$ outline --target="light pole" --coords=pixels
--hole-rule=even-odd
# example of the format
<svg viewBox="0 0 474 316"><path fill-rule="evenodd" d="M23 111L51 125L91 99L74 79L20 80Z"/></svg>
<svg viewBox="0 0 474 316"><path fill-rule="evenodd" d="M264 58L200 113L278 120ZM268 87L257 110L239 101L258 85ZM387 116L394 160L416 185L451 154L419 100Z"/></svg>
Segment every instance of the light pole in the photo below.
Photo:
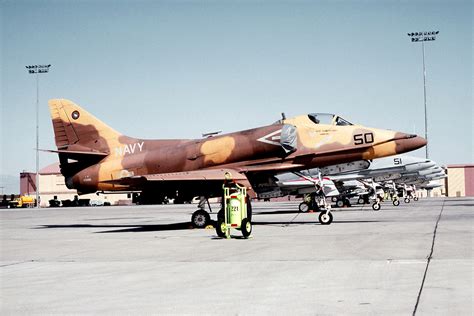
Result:
<svg viewBox="0 0 474 316"><path fill-rule="evenodd" d="M36 207L40 209L39 192L39 74L44 73L48 73L51 65L30 65L26 66L28 73L36 75L36 179L35 183L36 187Z"/></svg>
<svg viewBox="0 0 474 316"><path fill-rule="evenodd" d="M440 31L432 31L430 32L418 32L406 33L410 37L412 42L422 42L422 50L423 72L423 76L424 98L424 110L425 132L425 138L428 142L428 131L427 115L426 92L426 79L425 58L425 54L424 41L432 41L436 40L436 36ZM426 154L426 159L429 159L428 143L425 148Z"/></svg>

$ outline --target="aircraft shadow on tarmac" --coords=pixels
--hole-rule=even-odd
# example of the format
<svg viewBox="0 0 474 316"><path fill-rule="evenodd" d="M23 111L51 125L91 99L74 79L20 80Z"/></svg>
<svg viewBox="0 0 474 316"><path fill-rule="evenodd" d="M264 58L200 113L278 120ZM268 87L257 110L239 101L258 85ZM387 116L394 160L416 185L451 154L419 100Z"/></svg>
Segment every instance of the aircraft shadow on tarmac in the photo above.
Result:
<svg viewBox="0 0 474 316"><path fill-rule="evenodd" d="M474 206L474 203L466 204L458 204L460 203L456 204L450 204L452 203L448 204L448 203L444 206L451 206L449 207L455 206L459 206L470 207Z"/></svg>
<svg viewBox="0 0 474 316"><path fill-rule="evenodd" d="M293 208L294 209L284 210L280 210L258 211L254 211L253 213L257 215L273 215L280 214L278 215L291 214L295 214L295 215L300 213L303 214L315 214L317 217L319 214L319 212L311 212L303 213L298 211ZM369 205L365 207L361 206L345 207L342 208L332 207L331 211L339 212L340 211L345 212L366 211L373 211L370 205Z"/></svg>
<svg viewBox="0 0 474 316"><path fill-rule="evenodd" d="M469 206L470 205L474 205L474 199L470 198L454 198L450 199L446 199L445 202L446 203L451 203L455 202L453 203L462 202L470 202Z"/></svg>
<svg viewBox="0 0 474 316"><path fill-rule="evenodd" d="M98 232L94 233L109 233L132 232L140 232L161 231L184 230L193 228L190 222L182 222L180 223L165 224L137 225L100 225L82 224L60 225L43 225L36 228L39 229L72 228L72 229L79 228L90 228L111 229L115 230L110 230Z"/></svg>
<svg viewBox="0 0 474 316"><path fill-rule="evenodd" d="M191 222L180 222L182 223L162 224L132 225L100 225L82 224L60 225L44 225L34 228L37 229L68 229L66 228L75 229L88 229L113 229L93 233L116 233L139 232L167 231L186 230L193 229ZM268 225L268 226L275 225L279 226L300 225L321 225L317 220L315 221L266 221L264 222L260 221L252 222L253 226ZM354 221L334 221L335 224L360 223L371 223L380 222L377 220L356 220ZM215 221L212 221L212 225L215 225Z"/></svg>
<svg viewBox="0 0 474 316"><path fill-rule="evenodd" d="M317 220L315 221L293 221L287 222L283 221L275 222L267 221L269 222L252 222L253 226L266 225L277 225L281 226L298 225L320 225L319 221ZM340 221L334 220L332 224L330 225L339 224L361 223L375 223L380 222L382 221L376 220L364 220L344 221Z"/></svg>
<svg viewBox="0 0 474 316"><path fill-rule="evenodd" d="M253 214L258 215L265 215L288 214L295 214L299 212L292 209L290 210L278 210L260 211L253 211Z"/></svg>

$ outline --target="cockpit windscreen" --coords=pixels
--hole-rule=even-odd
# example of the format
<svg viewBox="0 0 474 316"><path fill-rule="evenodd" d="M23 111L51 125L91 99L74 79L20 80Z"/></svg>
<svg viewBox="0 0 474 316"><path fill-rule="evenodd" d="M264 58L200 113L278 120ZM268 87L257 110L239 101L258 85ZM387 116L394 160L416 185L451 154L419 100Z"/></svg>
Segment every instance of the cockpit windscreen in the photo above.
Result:
<svg viewBox="0 0 474 316"><path fill-rule="evenodd" d="M346 126L353 125L352 123L334 114L324 113L311 113L313 114L308 114L308 118L313 122L316 124L334 125L341 126Z"/></svg>

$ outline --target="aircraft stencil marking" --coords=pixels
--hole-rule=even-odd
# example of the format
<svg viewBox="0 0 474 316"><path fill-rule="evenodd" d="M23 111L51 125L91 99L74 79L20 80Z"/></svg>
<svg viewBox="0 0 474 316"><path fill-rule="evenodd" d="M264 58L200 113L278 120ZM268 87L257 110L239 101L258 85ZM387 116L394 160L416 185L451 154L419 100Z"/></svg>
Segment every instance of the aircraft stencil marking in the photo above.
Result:
<svg viewBox="0 0 474 316"><path fill-rule="evenodd" d="M115 155L118 156L123 156L127 154L133 154L136 152L134 151L141 152L143 151L143 148L144 142L140 142L142 143L138 143L128 144L122 147L116 147L115 150Z"/></svg>
<svg viewBox="0 0 474 316"><path fill-rule="evenodd" d="M277 134L281 134L281 129L266 135L258 139L257 140L257 141L273 145L280 146L281 146L280 142L276 142L275 140L280 140L282 136Z"/></svg>

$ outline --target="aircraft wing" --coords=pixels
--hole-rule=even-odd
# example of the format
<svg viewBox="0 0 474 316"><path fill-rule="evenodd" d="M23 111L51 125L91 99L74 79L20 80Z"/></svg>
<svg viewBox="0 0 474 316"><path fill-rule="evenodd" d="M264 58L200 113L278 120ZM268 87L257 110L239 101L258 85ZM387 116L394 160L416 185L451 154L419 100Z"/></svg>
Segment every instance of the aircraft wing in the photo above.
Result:
<svg viewBox="0 0 474 316"><path fill-rule="evenodd" d="M248 193L252 198L256 194L251 190L251 184L245 175L234 169L224 169L204 169L200 170L166 173L150 174L138 176L127 176L109 180L102 181L102 183L113 185L115 187L120 187L121 190L149 190L153 192L159 192L169 196L174 196L178 190L181 195L191 198L195 196L205 196L212 197L221 195L226 172L231 172L232 179L248 188Z"/></svg>
<svg viewBox="0 0 474 316"><path fill-rule="evenodd" d="M203 170L199 170L179 172L169 173L152 174L143 176L149 181L211 181L213 180L221 182L225 180L225 173L227 172L231 173L233 179L237 181L242 180L247 180L246 176L233 169L207 169Z"/></svg>
<svg viewBox="0 0 474 316"><path fill-rule="evenodd" d="M272 172L274 171L279 172L296 169L300 169L304 168L304 165L300 164L284 163L271 163L273 164L258 165L244 166L246 167L238 168L242 171L247 173L266 172Z"/></svg>
<svg viewBox="0 0 474 316"><path fill-rule="evenodd" d="M150 174L139 176L130 176L109 180L101 181L104 183L119 185L131 186L143 184L146 182L177 182L210 181L218 181L222 183L225 179L225 173L230 172L234 180L239 181L246 181L247 177L244 175L233 169L203 169L205 170L200 170L166 173Z"/></svg>
<svg viewBox="0 0 474 316"><path fill-rule="evenodd" d="M291 175L284 175L282 179L280 179L277 182L278 187L284 192L296 194L303 194L315 192L315 188L316 184L320 185L321 183L319 179L308 176L301 174L296 173ZM322 179L322 185L323 191L326 197L336 196L340 194L335 185L329 178L326 177Z"/></svg>
<svg viewBox="0 0 474 316"><path fill-rule="evenodd" d="M368 172L360 171L362 172L345 174L333 175L329 176L330 179L334 181L341 181L360 180L367 179L371 178L378 179L377 181L387 181L400 178L401 174L395 171L385 172L386 173L380 172Z"/></svg>

